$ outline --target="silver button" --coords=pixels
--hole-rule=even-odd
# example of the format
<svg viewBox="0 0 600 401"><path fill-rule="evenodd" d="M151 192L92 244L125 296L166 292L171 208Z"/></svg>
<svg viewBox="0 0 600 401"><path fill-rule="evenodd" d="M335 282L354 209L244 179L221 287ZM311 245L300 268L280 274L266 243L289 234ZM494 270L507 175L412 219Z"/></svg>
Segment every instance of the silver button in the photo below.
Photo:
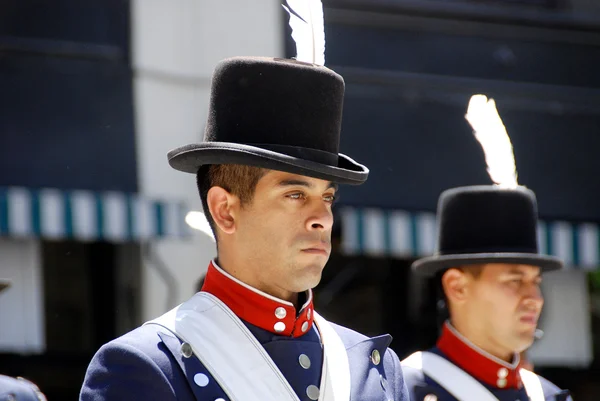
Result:
<svg viewBox="0 0 600 401"><path fill-rule="evenodd" d="M505 378L501 378L497 380L497 386L500 388L504 388L507 384L507 380Z"/></svg>
<svg viewBox="0 0 600 401"><path fill-rule="evenodd" d="M282 307L277 307L275 310L275 315L278 319L282 319L286 317L287 313L286 309Z"/></svg>
<svg viewBox="0 0 600 401"><path fill-rule="evenodd" d="M374 349L371 354L371 360L374 365L379 365L381 358L379 351L376 349Z"/></svg>
<svg viewBox="0 0 600 401"><path fill-rule="evenodd" d="M312 400L318 400L320 392L318 387L314 385L309 385L306 390L306 393L308 397Z"/></svg>
<svg viewBox="0 0 600 401"><path fill-rule="evenodd" d="M185 342L181 345L181 352L185 358L189 358L192 356L193 352L191 345Z"/></svg>
<svg viewBox="0 0 600 401"><path fill-rule="evenodd" d="M499 378L505 378L507 377L509 372L507 368L503 367L498 370L497 374Z"/></svg>
<svg viewBox="0 0 600 401"><path fill-rule="evenodd" d="M302 332L306 332L308 328L308 322L305 321L302 325L301 328Z"/></svg>
<svg viewBox="0 0 600 401"><path fill-rule="evenodd" d="M426 395L423 401L437 401L437 396L433 394L430 394Z"/></svg>
<svg viewBox="0 0 600 401"><path fill-rule="evenodd" d="M307 313L307 319L310 319L311 317L311 313L312 313L310 308L308 308Z"/></svg>
<svg viewBox="0 0 600 401"><path fill-rule="evenodd" d="M275 332L277 332L279 333L284 331L286 327L284 322L277 322L276 324L275 322L274 328Z"/></svg>
<svg viewBox="0 0 600 401"><path fill-rule="evenodd" d="M219 398L214 401L225 401L225 399L221 398Z"/></svg>
<svg viewBox="0 0 600 401"><path fill-rule="evenodd" d="M209 381L209 379L207 375L200 373L199 373L194 376L194 381L197 385L201 387L205 387L208 385Z"/></svg>
<svg viewBox="0 0 600 401"><path fill-rule="evenodd" d="M302 353L299 357L299 362L301 366L305 369L309 369L311 365L311 363L310 359L307 355L303 354Z"/></svg>

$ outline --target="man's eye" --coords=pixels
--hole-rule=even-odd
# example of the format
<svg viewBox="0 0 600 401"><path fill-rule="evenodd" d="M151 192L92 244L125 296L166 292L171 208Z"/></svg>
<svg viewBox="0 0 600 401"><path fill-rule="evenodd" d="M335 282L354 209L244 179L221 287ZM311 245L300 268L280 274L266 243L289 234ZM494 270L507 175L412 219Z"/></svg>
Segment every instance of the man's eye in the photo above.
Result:
<svg viewBox="0 0 600 401"><path fill-rule="evenodd" d="M293 199L303 199L304 195L301 193L294 193L287 196L290 198Z"/></svg>
<svg viewBox="0 0 600 401"><path fill-rule="evenodd" d="M336 198L334 195L327 195L323 197L326 202L333 203L335 202Z"/></svg>

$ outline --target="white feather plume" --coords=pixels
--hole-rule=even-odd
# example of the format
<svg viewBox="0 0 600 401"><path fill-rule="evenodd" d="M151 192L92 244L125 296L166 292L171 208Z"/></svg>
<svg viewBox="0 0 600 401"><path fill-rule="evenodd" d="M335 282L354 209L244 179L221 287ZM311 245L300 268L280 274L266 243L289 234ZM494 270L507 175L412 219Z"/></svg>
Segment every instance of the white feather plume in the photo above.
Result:
<svg viewBox="0 0 600 401"><path fill-rule="evenodd" d="M296 44L297 53L296 60L321 65L325 65L325 40L324 23L323 6L321 0L286 0L287 5L282 5L290 15L289 23L292 30L292 37Z"/></svg>
<svg viewBox="0 0 600 401"><path fill-rule="evenodd" d="M505 127L497 111L495 103L493 99L489 99L484 95L473 95L470 99L467 112L465 117L473 129L476 138L483 148L487 165L487 170L493 182L500 186L510 188L516 188L518 185L516 168L513 147Z"/></svg>

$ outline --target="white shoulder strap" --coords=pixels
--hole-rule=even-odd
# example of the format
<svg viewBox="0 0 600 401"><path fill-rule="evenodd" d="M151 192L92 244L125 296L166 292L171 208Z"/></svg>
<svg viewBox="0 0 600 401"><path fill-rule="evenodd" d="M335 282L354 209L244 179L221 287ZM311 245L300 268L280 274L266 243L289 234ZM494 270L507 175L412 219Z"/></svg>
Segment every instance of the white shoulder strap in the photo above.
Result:
<svg viewBox="0 0 600 401"><path fill-rule="evenodd" d="M322 339L324 349L323 360L323 365L319 401L349 401L351 389L350 370L346 349L341 339L329 322L319 315L318 313L314 312L314 319Z"/></svg>
<svg viewBox="0 0 600 401"><path fill-rule="evenodd" d="M526 391L531 401L544 401L545 397L541 383L539 377L533 372L524 369L520 369L520 376Z"/></svg>
<svg viewBox="0 0 600 401"><path fill-rule="evenodd" d="M210 293L199 292L186 302L162 316L145 324L157 324L166 328L191 346L193 351L232 401L299 401L294 391L266 351L238 317L224 304ZM315 317L324 345L324 358L322 380L319 397L319 401L349 401L350 391L350 374L346 351L342 341L329 323L315 313Z"/></svg>
<svg viewBox="0 0 600 401"><path fill-rule="evenodd" d="M421 371L435 381L458 400L497 401L499 400L486 388L482 384L460 368L444 358L440 356L430 352L423 351L414 353L402 361L402 366L410 367Z"/></svg>

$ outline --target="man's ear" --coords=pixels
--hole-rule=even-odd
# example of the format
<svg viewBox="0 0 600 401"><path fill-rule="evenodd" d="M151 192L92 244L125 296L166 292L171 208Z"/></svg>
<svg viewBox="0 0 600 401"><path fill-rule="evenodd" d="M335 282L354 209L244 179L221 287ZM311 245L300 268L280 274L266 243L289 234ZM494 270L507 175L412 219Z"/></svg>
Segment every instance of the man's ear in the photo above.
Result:
<svg viewBox="0 0 600 401"><path fill-rule="evenodd" d="M449 302L456 304L464 303L468 297L468 293L469 275L457 268L450 268L442 275L442 285L446 296Z"/></svg>
<svg viewBox="0 0 600 401"><path fill-rule="evenodd" d="M218 186L212 186L207 193L207 202L210 213L218 230L225 234L234 234L236 226L235 223L236 210L239 205L239 200L237 196L233 195L223 188Z"/></svg>

